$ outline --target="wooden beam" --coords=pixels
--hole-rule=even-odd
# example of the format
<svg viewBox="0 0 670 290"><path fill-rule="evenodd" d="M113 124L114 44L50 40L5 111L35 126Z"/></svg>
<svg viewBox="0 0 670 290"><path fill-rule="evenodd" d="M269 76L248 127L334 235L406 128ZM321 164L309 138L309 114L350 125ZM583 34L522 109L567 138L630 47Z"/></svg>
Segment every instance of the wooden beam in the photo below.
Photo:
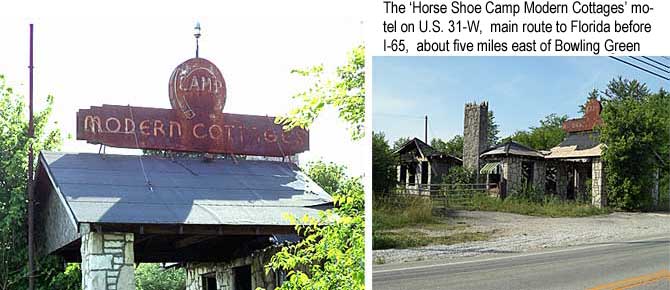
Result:
<svg viewBox="0 0 670 290"><path fill-rule="evenodd" d="M123 232L141 234L166 235L202 235L206 236L210 235L227 236L265 236L279 234L295 234L294 226L289 225L283 226L262 226L254 225L250 226L212 225L185 225L163 224L113 224L99 223L94 225L95 229L104 232Z"/></svg>
<svg viewBox="0 0 670 290"><path fill-rule="evenodd" d="M177 249L183 248L198 243L217 237L215 236L191 236L176 241L175 243L174 241L174 247Z"/></svg>

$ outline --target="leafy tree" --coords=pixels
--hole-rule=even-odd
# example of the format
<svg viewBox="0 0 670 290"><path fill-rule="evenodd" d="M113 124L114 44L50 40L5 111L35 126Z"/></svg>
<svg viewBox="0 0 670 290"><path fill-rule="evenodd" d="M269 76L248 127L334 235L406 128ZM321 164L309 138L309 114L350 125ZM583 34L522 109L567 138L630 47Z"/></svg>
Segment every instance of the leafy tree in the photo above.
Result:
<svg viewBox="0 0 670 290"><path fill-rule="evenodd" d="M306 91L299 93L292 98L302 100L302 105L293 109L286 115L277 118L276 122L284 125L286 129L297 127L305 128L309 127L320 113L327 105L335 107L339 112L339 118L349 124L352 139L359 140L364 136L365 104L365 68L364 48L362 45L353 49L348 56L348 63L336 68L336 79L327 79L324 75L323 65L319 65L306 69L293 69L292 73L313 79L315 84Z"/></svg>
<svg viewBox="0 0 670 290"><path fill-rule="evenodd" d="M373 132L372 141L372 187L374 193L386 193L396 184L396 169L397 159L390 147L383 132Z"/></svg>
<svg viewBox="0 0 670 290"><path fill-rule="evenodd" d="M27 137L28 123L26 108L23 98L6 85L5 77L0 74L0 290L27 289L27 227L26 222L27 216L26 182L29 144L33 143L34 153L43 150L53 150L59 147L61 142L61 135L58 129L48 131L46 127L48 123L53 104L53 97L48 95L45 109L34 114L34 134L35 138L31 140ZM48 287L52 279L62 271L62 263L58 263L57 259L53 257L48 257L37 261L37 267L35 272L38 289L53 289Z"/></svg>
<svg viewBox="0 0 670 290"><path fill-rule="evenodd" d="M344 178L340 173L344 169L328 169L313 163L307 174L324 187L330 188L336 207L322 212L318 217L305 216L299 219L302 225L295 225L297 231L304 239L295 244L285 247L273 256L266 270L282 270L287 272L287 281L278 289L364 289L364 192L360 178ZM306 76L316 77L314 86L308 91L294 96L303 101L302 105L275 121L284 124L285 131L297 127L309 128L325 105L331 105L339 109L340 117L350 125L352 140L358 140L364 136L365 103L364 105L364 46L358 46L349 55L348 64L338 68L337 73L338 77L335 81L322 79L323 66L318 66L306 71L297 70L293 72ZM294 224L298 224L298 217L288 216Z"/></svg>
<svg viewBox="0 0 670 290"><path fill-rule="evenodd" d="M529 130L517 131L510 137L503 139L503 143L511 139L512 140L538 150L548 150L556 146L564 139L566 134L562 127L562 123L567 119L567 115L559 116L555 114L547 115L544 120L540 120L540 126L536 127L530 127Z"/></svg>
<svg viewBox="0 0 670 290"><path fill-rule="evenodd" d="M608 194L608 201L612 206L624 209L645 209L650 207L654 172L660 165L659 158L665 159L666 171L668 162L667 157L670 152L670 95L662 89L657 94L651 94L645 85L635 80L630 81L626 79L619 78L610 81L604 94L602 116L604 123L601 130L601 141L607 145L604 149L602 156L605 163Z"/></svg>
<svg viewBox="0 0 670 290"><path fill-rule="evenodd" d="M431 146L436 149L444 153L452 155L457 157L462 158L463 152L463 135L457 135L453 137L453 138L446 142L439 138L433 138L431 141Z"/></svg>
<svg viewBox="0 0 670 290"><path fill-rule="evenodd" d="M136 267L135 271L136 285L137 290L184 290L186 286L185 278L186 280L186 275L183 269L163 269L159 264L153 263L143 263Z"/></svg>
<svg viewBox="0 0 670 290"><path fill-rule="evenodd" d="M307 166L307 172L308 176L322 188L327 192L332 194L337 192L346 176L345 172L346 168L343 166L330 162L331 163L326 163L322 161L317 161L315 162L309 162Z"/></svg>
<svg viewBox="0 0 670 290"><path fill-rule="evenodd" d="M364 190L359 178L343 178L342 173L343 167L332 164L318 162L312 164L307 172L310 177L325 187L332 187L336 189L333 197L337 207L320 213L318 217L303 216L299 221L296 217L288 216L294 224L299 222L306 225L296 225L296 231L305 238L296 244L285 247L271 258L271 262L267 265L267 269L287 271L287 281L276 289L364 289Z"/></svg>
<svg viewBox="0 0 670 290"><path fill-rule="evenodd" d="M399 149L409 141L412 139L408 137L400 137L400 138L396 140L393 144L392 151L395 151Z"/></svg>

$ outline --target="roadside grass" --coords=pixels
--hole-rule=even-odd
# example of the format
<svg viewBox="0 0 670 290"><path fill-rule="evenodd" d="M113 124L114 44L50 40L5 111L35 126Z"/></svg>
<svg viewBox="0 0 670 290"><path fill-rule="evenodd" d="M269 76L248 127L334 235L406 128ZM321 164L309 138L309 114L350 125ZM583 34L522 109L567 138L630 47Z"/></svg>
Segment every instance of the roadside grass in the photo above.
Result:
<svg viewBox="0 0 670 290"><path fill-rule="evenodd" d="M424 224L432 224L439 223L439 219L432 214L433 205L429 198L421 197L406 196L406 197L398 196L391 199L386 199L382 201L375 201L373 204L373 231L382 230L397 229L409 226Z"/></svg>
<svg viewBox="0 0 670 290"><path fill-rule="evenodd" d="M608 214L613 211L608 208L600 208L587 204L570 201L563 201L557 198L548 197L540 201L532 201L522 198L509 197L504 200L484 194L476 194L472 199L471 204L465 206L465 210L491 211L506 212L533 216L554 217L581 217Z"/></svg>
<svg viewBox="0 0 670 290"><path fill-rule="evenodd" d="M392 248L397 249L413 248L430 245L447 245L475 241L489 240L493 232L463 232L453 233L446 235L436 235L438 236L429 235L422 231L405 228L399 231L395 231L391 232L387 231L378 232L373 234L373 249L388 249Z"/></svg>
<svg viewBox="0 0 670 290"><path fill-rule="evenodd" d="M429 245L444 245L489 239L492 233L478 232L460 232L468 227L468 225L441 217L433 215L433 204L431 200L425 197L413 196L404 196L380 201L376 200L373 204L373 249L388 249L392 248L399 249L418 247Z"/></svg>

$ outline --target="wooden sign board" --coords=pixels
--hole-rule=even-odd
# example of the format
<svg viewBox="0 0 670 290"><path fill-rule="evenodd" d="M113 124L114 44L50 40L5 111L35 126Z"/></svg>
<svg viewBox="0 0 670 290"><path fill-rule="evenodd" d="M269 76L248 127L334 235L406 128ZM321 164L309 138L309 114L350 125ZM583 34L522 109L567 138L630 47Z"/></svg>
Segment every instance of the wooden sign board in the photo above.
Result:
<svg viewBox="0 0 670 290"><path fill-rule="evenodd" d="M179 65L170 77L169 92L172 109L168 109L107 105L77 111L77 139L96 144L102 144L115 147L233 154L280 157L292 155L309 150L309 135L306 130L299 128L284 132L281 125L275 124L274 117L222 113L226 98L226 85L221 73L213 63L201 58L193 58Z"/></svg>

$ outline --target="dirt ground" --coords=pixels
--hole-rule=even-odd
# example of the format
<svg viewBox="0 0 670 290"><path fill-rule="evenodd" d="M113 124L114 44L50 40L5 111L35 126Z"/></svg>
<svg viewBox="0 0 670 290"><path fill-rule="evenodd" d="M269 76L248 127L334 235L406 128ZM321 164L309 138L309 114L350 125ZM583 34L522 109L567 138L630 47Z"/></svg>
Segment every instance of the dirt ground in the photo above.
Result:
<svg viewBox="0 0 670 290"><path fill-rule="evenodd" d="M462 227L452 227L454 231L485 232L494 232L490 240L471 242L449 245L431 245L423 247L410 249L398 249L376 250L372 253L376 264L423 260L468 257L506 253L519 253L540 249L626 240L651 236L670 235L670 214L664 213L624 213L620 212L599 216L572 218L535 217L501 212L455 211L449 213L449 222L458 225L467 225ZM444 230L436 228L437 232Z"/></svg>

